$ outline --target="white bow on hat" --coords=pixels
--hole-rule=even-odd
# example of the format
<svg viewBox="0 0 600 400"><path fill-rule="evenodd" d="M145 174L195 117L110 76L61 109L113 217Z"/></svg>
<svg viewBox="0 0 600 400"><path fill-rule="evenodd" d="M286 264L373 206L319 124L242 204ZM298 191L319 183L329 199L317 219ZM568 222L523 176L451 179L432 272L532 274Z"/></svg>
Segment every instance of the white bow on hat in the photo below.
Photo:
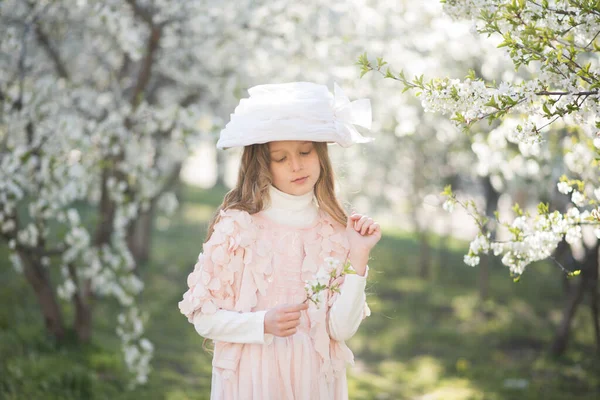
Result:
<svg viewBox="0 0 600 400"><path fill-rule="evenodd" d="M334 142L344 147L348 147L355 143L366 143L375 139L368 137L363 137L353 125L358 125L370 130L372 117L370 99L360 99L351 102L335 82L333 96L326 86L308 82L291 82L292 83L258 85L248 89L250 98L242 99L231 116L231 120L221 132L217 148L227 148L281 140L303 140L321 142Z"/></svg>
<svg viewBox="0 0 600 400"><path fill-rule="evenodd" d="M358 125L371 130L372 117L371 104L369 99L360 99L351 102L338 85L334 82L334 118L337 132L344 143L338 143L343 147L347 147L355 143L366 143L375 139L371 138L366 138L359 133L353 125Z"/></svg>

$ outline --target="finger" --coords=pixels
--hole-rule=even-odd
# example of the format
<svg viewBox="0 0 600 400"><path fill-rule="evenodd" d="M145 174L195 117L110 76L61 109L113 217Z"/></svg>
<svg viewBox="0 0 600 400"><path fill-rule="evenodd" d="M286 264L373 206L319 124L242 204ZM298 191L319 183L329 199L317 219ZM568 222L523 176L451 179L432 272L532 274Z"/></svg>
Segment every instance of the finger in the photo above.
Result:
<svg viewBox="0 0 600 400"><path fill-rule="evenodd" d="M297 332L297 328L293 328L283 331L281 331L279 336L284 337L290 336L296 333Z"/></svg>
<svg viewBox="0 0 600 400"><path fill-rule="evenodd" d="M354 214L354 213L350 215L347 220L347 224L346 227L349 228L354 227L354 222L358 219L360 219L361 215L359 214Z"/></svg>
<svg viewBox="0 0 600 400"><path fill-rule="evenodd" d="M284 307L282 310L285 312L283 313L293 313L308 309L308 304L306 303L299 303L301 304L296 304Z"/></svg>
<svg viewBox="0 0 600 400"><path fill-rule="evenodd" d="M301 312L294 312L292 313L285 313L283 314L281 319L279 320L286 322L284 321L289 321L298 320L301 316Z"/></svg>
<svg viewBox="0 0 600 400"><path fill-rule="evenodd" d="M373 233L375 233L381 235L381 228L379 224L377 223L374 224L375 227L373 231Z"/></svg>
<svg viewBox="0 0 600 400"><path fill-rule="evenodd" d="M290 321L285 323L280 324L279 327L280 331L284 331L289 330L295 328L300 325L300 321L298 320L294 321Z"/></svg>
<svg viewBox="0 0 600 400"><path fill-rule="evenodd" d="M372 218L368 218L363 225L361 229L361 235L365 235L367 233L367 229L373 224L373 222Z"/></svg>
<svg viewBox="0 0 600 400"><path fill-rule="evenodd" d="M367 232L369 235L373 233L374 233L375 229L376 229L377 223L374 223L370 225Z"/></svg>
<svg viewBox="0 0 600 400"><path fill-rule="evenodd" d="M379 224L377 223L375 223L370 226L370 230L369 234L379 234L381 233L381 229Z"/></svg>
<svg viewBox="0 0 600 400"><path fill-rule="evenodd" d="M355 230L359 232L360 232L361 228L368 218L367 216L362 216L358 222L356 222L355 226Z"/></svg>

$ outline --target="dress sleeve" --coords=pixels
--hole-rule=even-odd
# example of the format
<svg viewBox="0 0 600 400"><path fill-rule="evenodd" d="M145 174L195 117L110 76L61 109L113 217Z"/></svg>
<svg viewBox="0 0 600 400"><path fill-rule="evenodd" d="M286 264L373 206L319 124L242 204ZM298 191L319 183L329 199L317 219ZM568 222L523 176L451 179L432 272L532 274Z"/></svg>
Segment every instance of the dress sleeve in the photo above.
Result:
<svg viewBox="0 0 600 400"><path fill-rule="evenodd" d="M363 276L353 274L344 276L344 282L341 286L339 295L332 304L329 313L329 322L328 327L331 338L338 341L344 341L349 339L355 334L363 319L370 315L370 311L366 302L365 286L368 274L368 266L367 271Z"/></svg>
<svg viewBox="0 0 600 400"><path fill-rule="evenodd" d="M251 227L252 222L248 213L237 210L230 210L220 212L220 220L214 225L214 231L209 239L204 245L192 272L188 276L187 281L188 289L183 295L183 300L179 302L179 309L188 319L191 324L196 313L211 315L220 309L229 310L234 310L240 287L242 274L244 269L244 257L245 251L242 245Z"/></svg>

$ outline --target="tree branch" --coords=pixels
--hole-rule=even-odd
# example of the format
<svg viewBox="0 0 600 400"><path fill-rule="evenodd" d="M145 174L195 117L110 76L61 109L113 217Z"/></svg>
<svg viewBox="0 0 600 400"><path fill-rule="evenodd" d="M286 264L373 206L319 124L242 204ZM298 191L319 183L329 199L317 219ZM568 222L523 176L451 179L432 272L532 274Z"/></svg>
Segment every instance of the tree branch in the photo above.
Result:
<svg viewBox="0 0 600 400"><path fill-rule="evenodd" d="M39 25L36 24L35 31L37 37L40 42L55 66L56 70L60 77L68 80L70 75L66 67L65 63L61 60L60 56L56 50L51 45L48 37Z"/></svg>
<svg viewBox="0 0 600 400"><path fill-rule="evenodd" d="M152 26L147 45L146 54L143 61L134 90L131 97L130 102L135 109L141 102L141 95L145 89L150 79L152 70L154 54L155 54L158 48L162 33L162 27Z"/></svg>

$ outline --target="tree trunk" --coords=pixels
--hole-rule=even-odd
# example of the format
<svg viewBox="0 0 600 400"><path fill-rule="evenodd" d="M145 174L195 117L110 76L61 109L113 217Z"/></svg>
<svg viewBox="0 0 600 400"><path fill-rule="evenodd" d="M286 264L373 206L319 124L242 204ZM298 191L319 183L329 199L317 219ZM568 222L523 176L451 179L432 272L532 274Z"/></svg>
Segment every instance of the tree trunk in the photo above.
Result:
<svg viewBox="0 0 600 400"><path fill-rule="evenodd" d="M422 230L419 234L419 246L420 250L419 267L419 274L421 278L426 279L430 278L430 249L427 232L426 230Z"/></svg>
<svg viewBox="0 0 600 400"><path fill-rule="evenodd" d="M557 356L563 354L566 349L568 343L571 323L575 315L577 308L583 297L585 286L585 278L583 275L579 280L576 286L572 289L563 312L563 318L556 332L550 351L552 355Z"/></svg>
<svg viewBox="0 0 600 400"><path fill-rule="evenodd" d="M75 309L75 313L74 328L80 343L87 343L91 340L92 326L91 288L91 286L89 279L84 283L80 283L78 278L76 269L73 264L69 264L68 266L70 277L77 285L77 290L73 297L73 302Z"/></svg>
<svg viewBox="0 0 600 400"><path fill-rule="evenodd" d="M227 158L225 152L221 151L216 151L216 179L215 186L224 187L226 186L225 179L226 172Z"/></svg>
<svg viewBox="0 0 600 400"><path fill-rule="evenodd" d="M136 263L136 270L138 265L149 260L150 247L151 243L151 233L152 233L155 210L154 202L152 202L149 208L146 212L141 212L137 219L130 225L130 229L128 231L128 239L127 237L128 246Z"/></svg>
<svg viewBox="0 0 600 400"><path fill-rule="evenodd" d="M156 209L156 203L161 194L173 189L179 181L180 172L182 167L182 163L178 163L174 167L159 193L153 198L147 211L140 212L138 218L130 223L127 234L127 239L128 247L132 254L136 263L136 271L140 264L148 261L150 257L150 253L153 225Z"/></svg>
<svg viewBox="0 0 600 400"><path fill-rule="evenodd" d="M479 267L478 284L479 294L479 298L480 302L484 300L488 297L489 287L489 274L490 264L492 260L492 256L483 254L482 253Z"/></svg>
<svg viewBox="0 0 600 400"><path fill-rule="evenodd" d="M591 250L586 251L586 256L581 267L581 276L576 286L572 289L563 313L563 318L556 332L550 351L553 356L558 356L563 354L567 347L570 334L570 327L578 306L583 299L585 292L594 286L594 281L597 282L597 276L599 249L599 243L596 243ZM595 310L592 307L592 315Z"/></svg>
<svg viewBox="0 0 600 400"><path fill-rule="evenodd" d="M93 311L91 302L93 297L90 278L83 281L78 280L75 266L69 264L69 272L73 281L77 286L77 290L73 298L73 302L75 307L75 313L74 328L78 338L82 342L89 342L91 339L92 329ZM102 173L101 188L101 197L99 207L99 221L97 226L93 243L94 247L99 248L106 244L110 243L111 237L114 229L113 225L116 208L114 203L110 198L107 187L107 181L110 175L109 169L104 169Z"/></svg>
<svg viewBox="0 0 600 400"><path fill-rule="evenodd" d="M92 306L89 298L86 300L85 296L78 297L77 295L74 299L75 309L75 313L74 328L77 335L78 340L82 343L89 343L91 339L92 329Z"/></svg>
<svg viewBox="0 0 600 400"><path fill-rule="evenodd" d="M478 284L479 292L479 299L484 300L488 297L489 291L489 278L491 265L495 259L490 255L481 255L481 260L479 268ZM494 211L497 207L500 193L496 191L491 183L490 177L486 176L482 181L484 192L486 212L486 216L492 221ZM496 236L496 231L493 227L490 232L490 240L494 240Z"/></svg>
<svg viewBox="0 0 600 400"><path fill-rule="evenodd" d="M58 341L62 341L65 337L65 328L61 310L53 289L48 273L41 264L37 262L34 258L19 250L17 253L21 260L23 265L24 273L28 282L33 288L36 296L41 308L46 328Z"/></svg>
<svg viewBox="0 0 600 400"><path fill-rule="evenodd" d="M592 268L589 285L590 293L591 310L593 321L595 335L596 349L598 354L600 354L600 322L599 318L598 289L598 280L600 264L600 251L596 259L597 263L596 262L595 268Z"/></svg>

